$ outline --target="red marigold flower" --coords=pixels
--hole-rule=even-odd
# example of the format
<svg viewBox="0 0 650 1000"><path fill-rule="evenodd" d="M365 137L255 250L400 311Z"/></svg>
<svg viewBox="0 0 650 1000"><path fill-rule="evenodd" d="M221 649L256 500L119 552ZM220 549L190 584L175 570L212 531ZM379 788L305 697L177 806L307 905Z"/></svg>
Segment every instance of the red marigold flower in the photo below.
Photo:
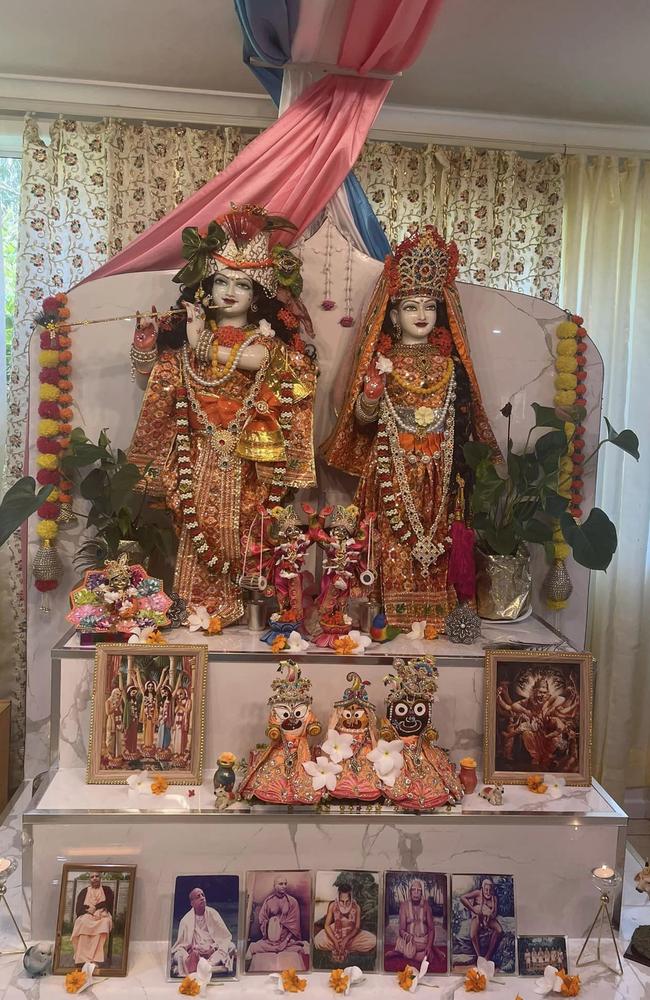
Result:
<svg viewBox="0 0 650 1000"><path fill-rule="evenodd" d="M39 373L39 382L56 385L59 379L59 373L57 368L43 368Z"/></svg>
<svg viewBox="0 0 650 1000"><path fill-rule="evenodd" d="M48 484L58 485L60 478L60 474L58 470L39 469L36 478L40 485L50 485Z"/></svg>
<svg viewBox="0 0 650 1000"><path fill-rule="evenodd" d="M48 296L43 301L43 311L47 314L57 313L59 309L60 303L57 298L53 296Z"/></svg>
<svg viewBox="0 0 650 1000"><path fill-rule="evenodd" d="M34 584L36 589L40 592L47 592L55 589L58 585L58 580L36 580Z"/></svg>
<svg viewBox="0 0 650 1000"><path fill-rule="evenodd" d="M43 401L39 403L38 412L40 417L47 419L53 419L55 420L59 418L59 405L55 402Z"/></svg>
<svg viewBox="0 0 650 1000"><path fill-rule="evenodd" d="M55 520L58 516L60 512L59 504L54 502L47 501L39 506L37 510L38 516L43 519L50 519Z"/></svg>
<svg viewBox="0 0 650 1000"><path fill-rule="evenodd" d="M61 450L61 446L60 442L55 440L44 437L39 437L37 440L37 448L41 454L58 454Z"/></svg>

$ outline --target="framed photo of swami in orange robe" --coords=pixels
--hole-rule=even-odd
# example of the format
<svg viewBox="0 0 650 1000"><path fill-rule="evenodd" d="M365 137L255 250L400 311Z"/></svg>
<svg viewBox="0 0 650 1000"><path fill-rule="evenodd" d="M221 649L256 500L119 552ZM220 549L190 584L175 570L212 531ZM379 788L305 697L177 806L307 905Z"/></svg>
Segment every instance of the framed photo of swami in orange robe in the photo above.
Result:
<svg viewBox="0 0 650 1000"><path fill-rule="evenodd" d="M523 651L487 650L485 660L484 783L528 784L531 776L556 776L559 797L563 785L590 785L591 779L593 658L589 652Z"/></svg>

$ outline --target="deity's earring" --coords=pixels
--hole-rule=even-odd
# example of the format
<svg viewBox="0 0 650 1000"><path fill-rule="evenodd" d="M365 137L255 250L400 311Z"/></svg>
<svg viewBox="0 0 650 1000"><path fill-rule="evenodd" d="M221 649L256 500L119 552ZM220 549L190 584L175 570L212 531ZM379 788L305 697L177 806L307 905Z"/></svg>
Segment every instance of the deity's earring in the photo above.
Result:
<svg viewBox="0 0 650 1000"><path fill-rule="evenodd" d="M256 303L252 303L251 307L250 305L250 310L252 313L256 313L258 311L258 307Z"/></svg>
<svg viewBox="0 0 650 1000"><path fill-rule="evenodd" d="M212 304L212 297L210 293L206 293L204 297L201 300L202 304L205 308L209 308Z"/></svg>
<svg viewBox="0 0 650 1000"><path fill-rule="evenodd" d="M398 318L393 320L393 325L395 332L398 337L401 335L401 326Z"/></svg>

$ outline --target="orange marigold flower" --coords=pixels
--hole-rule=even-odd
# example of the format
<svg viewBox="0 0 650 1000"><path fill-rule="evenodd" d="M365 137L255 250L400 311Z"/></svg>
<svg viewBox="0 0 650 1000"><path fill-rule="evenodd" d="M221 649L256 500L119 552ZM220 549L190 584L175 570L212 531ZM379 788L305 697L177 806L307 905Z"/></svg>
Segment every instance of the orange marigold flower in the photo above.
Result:
<svg viewBox="0 0 650 1000"><path fill-rule="evenodd" d="M481 992L485 990L487 985L487 980L485 975L476 968L472 968L467 971L464 983L465 991L468 992Z"/></svg>
<svg viewBox="0 0 650 1000"><path fill-rule="evenodd" d="M344 636L334 640L333 645L335 652L339 655L346 655L351 653L357 649L357 644L348 636Z"/></svg>
<svg viewBox="0 0 650 1000"><path fill-rule="evenodd" d="M65 349L71 347L71 338L65 334L60 331L64 331L64 327L59 327L59 345L61 349Z"/></svg>
<svg viewBox="0 0 650 1000"><path fill-rule="evenodd" d="M65 979L65 988L67 993L73 994L77 993L86 982L86 975L80 970L75 970L66 974Z"/></svg>
<svg viewBox="0 0 650 1000"><path fill-rule="evenodd" d="M178 990L179 994L194 997L199 995L201 990L201 985L196 979L190 976L186 976L179 986Z"/></svg>
<svg viewBox="0 0 650 1000"><path fill-rule="evenodd" d="M66 364L59 364L59 374L66 377L71 374L71 367Z"/></svg>
<svg viewBox="0 0 650 1000"><path fill-rule="evenodd" d="M433 640L437 638L438 634L438 630L434 624L426 624L424 632L424 638L428 640Z"/></svg>
<svg viewBox="0 0 650 1000"><path fill-rule="evenodd" d="M299 977L295 969L291 968L282 971L281 976L282 984L285 992L294 993L305 991L307 984L307 980Z"/></svg>
<svg viewBox="0 0 650 1000"><path fill-rule="evenodd" d="M67 294L62 292L54 294L54 298L62 305L65 305L68 300Z"/></svg>
<svg viewBox="0 0 650 1000"><path fill-rule="evenodd" d="M580 978L578 975L574 976L568 975L564 970L560 970L557 975L562 981L561 989L560 992L562 996L571 997L575 997L579 995L581 988Z"/></svg>
<svg viewBox="0 0 650 1000"><path fill-rule="evenodd" d="M68 407L60 408L59 415L63 420L68 421L72 418L73 414L72 408Z"/></svg>
<svg viewBox="0 0 650 1000"><path fill-rule="evenodd" d="M417 974L415 969L411 966L408 965L397 974L397 982L401 989L405 991L409 991Z"/></svg>
<svg viewBox="0 0 650 1000"><path fill-rule="evenodd" d="M169 787L169 782L162 776L158 776L151 782L151 790L152 794L157 795L165 794Z"/></svg>
<svg viewBox="0 0 650 1000"><path fill-rule="evenodd" d="M539 794L544 794L547 790L547 785L544 784L542 775L536 774L527 776L527 786L530 791Z"/></svg>
<svg viewBox="0 0 650 1000"><path fill-rule="evenodd" d="M280 652L286 648L287 644L287 639L282 635L278 635L273 641L271 647L273 652L276 653Z"/></svg>
<svg viewBox="0 0 650 1000"><path fill-rule="evenodd" d="M349 976L345 973L343 969L337 968L331 972L329 979L329 986L333 989L336 994L344 994L349 984Z"/></svg>
<svg viewBox="0 0 650 1000"><path fill-rule="evenodd" d="M69 423L62 423L60 426L60 433L63 435L69 435L72 430L72 425Z"/></svg>
<svg viewBox="0 0 650 1000"><path fill-rule="evenodd" d="M222 621L221 617L217 615L210 616L210 618L207 630L206 630L208 635L219 635L222 631Z"/></svg>
<svg viewBox="0 0 650 1000"><path fill-rule="evenodd" d="M153 645L158 645L167 644L167 640L165 638L158 629L154 629L145 639L145 643Z"/></svg>
<svg viewBox="0 0 650 1000"><path fill-rule="evenodd" d="M72 383L68 379L62 378L58 382L58 387L65 392L68 392L72 387Z"/></svg>

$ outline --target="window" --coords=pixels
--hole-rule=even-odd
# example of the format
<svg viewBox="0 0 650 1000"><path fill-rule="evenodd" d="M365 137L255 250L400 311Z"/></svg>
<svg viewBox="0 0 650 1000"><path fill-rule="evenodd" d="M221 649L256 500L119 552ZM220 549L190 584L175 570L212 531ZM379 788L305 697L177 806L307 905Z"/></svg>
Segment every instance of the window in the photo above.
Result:
<svg viewBox="0 0 650 1000"><path fill-rule="evenodd" d="M3 325L6 363L8 368L10 364L14 321L16 266L16 256L18 236L18 222L20 199L21 160L16 157L0 156L0 228L1 242L0 265L0 309L4 303Z"/></svg>

